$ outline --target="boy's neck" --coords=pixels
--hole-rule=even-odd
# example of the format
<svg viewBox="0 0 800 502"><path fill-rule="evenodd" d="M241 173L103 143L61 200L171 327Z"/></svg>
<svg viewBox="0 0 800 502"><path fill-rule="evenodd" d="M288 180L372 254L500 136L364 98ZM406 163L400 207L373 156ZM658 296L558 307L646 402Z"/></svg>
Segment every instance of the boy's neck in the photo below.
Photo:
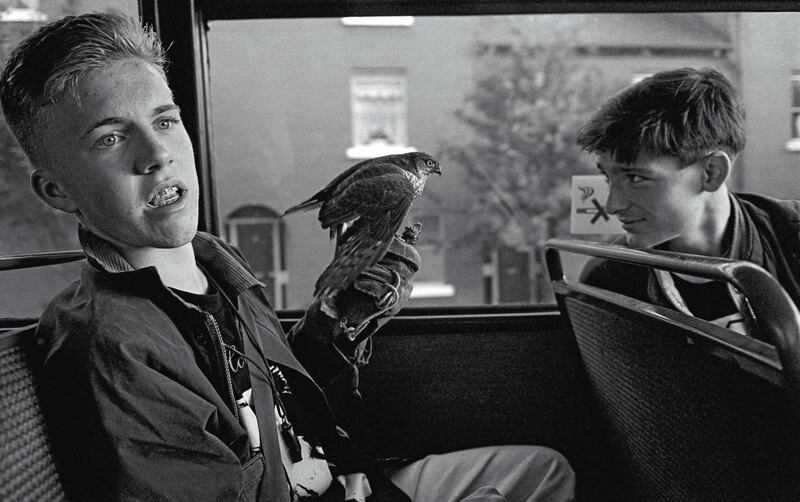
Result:
<svg viewBox="0 0 800 502"><path fill-rule="evenodd" d="M729 223L732 216L732 208L728 191L724 187L712 194L706 202L706 208L693 235L685 235L682 239L675 241L669 246L670 250L686 253L696 254L714 257L722 257L726 249L726 238L730 238L726 233L729 227Z"/></svg>
<svg viewBox="0 0 800 502"><path fill-rule="evenodd" d="M129 263L136 269L155 266L163 283L168 287L196 294L205 294L208 290L208 280L196 263L194 250L190 242L180 247L164 249L156 248L130 249L122 250L122 254Z"/></svg>

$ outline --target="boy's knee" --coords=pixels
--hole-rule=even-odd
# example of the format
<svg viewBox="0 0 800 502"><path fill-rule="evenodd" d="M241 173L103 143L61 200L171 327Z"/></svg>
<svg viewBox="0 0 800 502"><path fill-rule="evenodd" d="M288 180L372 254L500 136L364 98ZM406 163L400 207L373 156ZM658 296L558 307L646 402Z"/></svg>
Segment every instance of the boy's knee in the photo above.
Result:
<svg viewBox="0 0 800 502"><path fill-rule="evenodd" d="M555 471L570 473L574 476L574 472L569 462L563 454L553 449L546 447L538 447L541 451L540 453L553 468Z"/></svg>
<svg viewBox="0 0 800 502"><path fill-rule="evenodd" d="M575 473L571 465L564 455L557 451L546 447L534 447L539 449L536 455L540 457L540 463L533 467L538 471L538 475L542 476L534 500L559 501L567 502L574 500L576 477Z"/></svg>

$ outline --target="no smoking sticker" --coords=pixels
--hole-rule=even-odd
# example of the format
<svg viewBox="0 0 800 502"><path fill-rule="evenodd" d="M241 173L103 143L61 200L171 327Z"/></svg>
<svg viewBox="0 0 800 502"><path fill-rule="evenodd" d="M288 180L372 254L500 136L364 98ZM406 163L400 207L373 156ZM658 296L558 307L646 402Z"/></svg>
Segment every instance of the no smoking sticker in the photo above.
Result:
<svg viewBox="0 0 800 502"><path fill-rule="evenodd" d="M608 186L602 175L577 175L572 177L570 232L574 234L623 234L624 230L616 217L607 213L605 206L608 195Z"/></svg>

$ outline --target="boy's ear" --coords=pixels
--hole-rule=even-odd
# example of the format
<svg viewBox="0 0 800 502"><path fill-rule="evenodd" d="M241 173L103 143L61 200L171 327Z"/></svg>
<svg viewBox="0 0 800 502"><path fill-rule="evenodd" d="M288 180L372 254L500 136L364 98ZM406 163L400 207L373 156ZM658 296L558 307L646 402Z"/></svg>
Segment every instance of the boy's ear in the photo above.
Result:
<svg viewBox="0 0 800 502"><path fill-rule="evenodd" d="M727 153L723 151L717 150L708 155L704 160L702 165L703 169L703 190L710 192L717 191L724 184L728 177L732 168L733 161Z"/></svg>
<svg viewBox="0 0 800 502"><path fill-rule="evenodd" d="M72 200L63 190L59 182L51 177L50 173L42 169L37 169L32 172L30 180L33 190L40 199L53 208L69 213L75 213L77 208Z"/></svg>

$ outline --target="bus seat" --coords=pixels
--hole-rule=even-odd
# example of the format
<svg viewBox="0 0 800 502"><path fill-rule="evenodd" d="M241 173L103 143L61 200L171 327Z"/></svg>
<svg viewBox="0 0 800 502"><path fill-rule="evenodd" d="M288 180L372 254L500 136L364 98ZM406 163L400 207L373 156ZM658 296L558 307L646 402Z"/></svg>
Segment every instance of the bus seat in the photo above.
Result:
<svg viewBox="0 0 800 502"><path fill-rule="evenodd" d="M44 418L37 395L32 360L33 337L35 325L13 329L0 334L0 500L17 502L64 501L65 497L51 449Z"/></svg>
<svg viewBox="0 0 800 502"><path fill-rule="evenodd" d="M633 250L619 246L554 238L547 243L547 265L560 309L579 350L591 390L594 413L609 443L608 461L614 464L619 476L613 480L618 501L800 501L800 481L798 477L797 340L800 335L800 317L794 304L771 276L754 264L650 251ZM594 256L732 282L750 301L756 315L757 327L773 345L739 334L679 312L565 279L560 256L565 252Z"/></svg>

